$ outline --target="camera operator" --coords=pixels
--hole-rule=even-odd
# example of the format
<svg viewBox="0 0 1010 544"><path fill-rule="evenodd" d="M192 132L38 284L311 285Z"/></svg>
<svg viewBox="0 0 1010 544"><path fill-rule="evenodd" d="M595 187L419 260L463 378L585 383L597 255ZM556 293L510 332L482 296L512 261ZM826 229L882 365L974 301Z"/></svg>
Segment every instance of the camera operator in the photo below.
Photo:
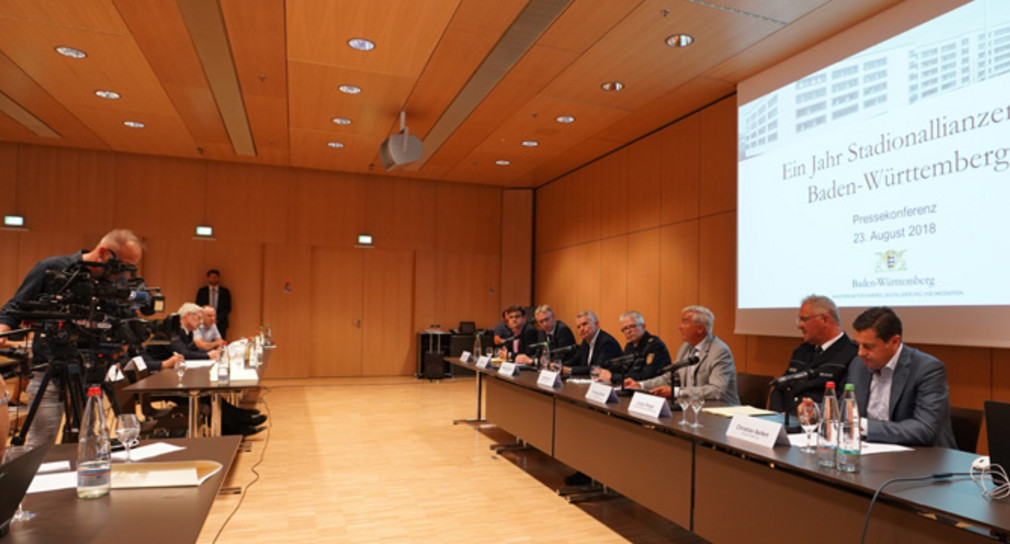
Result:
<svg viewBox="0 0 1010 544"><path fill-rule="evenodd" d="M0 310L0 332L12 331L21 323L10 314L16 310L17 303L32 301L43 292L46 270L61 271L77 263L105 263L114 257L127 264L135 265L141 259L143 250L142 242L131 230L115 229L106 234L91 251L83 250L73 254L50 257L42 260L31 269L14 295ZM37 393L43 395L28 435L27 445L35 447L54 442L63 416L64 404L60 397L61 385L50 381L44 393L38 391L47 367L43 364L52 361L52 356L36 337L33 347L33 374L27 390L30 404ZM102 271L103 267L87 267L98 273ZM6 343L6 338L0 336L0 347Z"/></svg>

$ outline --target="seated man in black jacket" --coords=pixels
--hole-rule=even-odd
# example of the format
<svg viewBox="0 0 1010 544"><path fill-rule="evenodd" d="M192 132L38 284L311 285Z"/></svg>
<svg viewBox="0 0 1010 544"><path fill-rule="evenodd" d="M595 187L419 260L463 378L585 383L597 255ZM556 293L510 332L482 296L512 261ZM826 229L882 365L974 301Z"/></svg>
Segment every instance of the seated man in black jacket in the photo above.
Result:
<svg viewBox="0 0 1010 544"><path fill-rule="evenodd" d="M501 341L501 357L522 364L527 364L531 362L530 356L534 355L536 351L537 331L533 325L527 322L526 308L514 305L504 310L510 331L510 335Z"/></svg>
<svg viewBox="0 0 1010 544"><path fill-rule="evenodd" d="M826 383L831 380L840 385L844 383L849 363L856 357L858 350L856 343L840 328L840 314L834 302L826 296L810 295L803 300L797 316L797 326L802 333L803 343L794 350L784 376L797 375L796 379L776 386L771 394L769 409L781 412L788 410L793 415L803 397L812 398L817 404L821 404ZM799 372L813 371L803 378Z"/></svg>
<svg viewBox="0 0 1010 544"><path fill-rule="evenodd" d="M624 356L629 360L618 368L614 366L615 360L611 361L611 368L602 368L597 379L615 385L623 384L625 378L630 378L635 381L639 382L656 376L659 371L671 364L671 358L668 350L662 340L647 331L643 316L639 312L630 311L621 315L620 319L621 329L627 341L624 350Z"/></svg>
<svg viewBox="0 0 1010 544"><path fill-rule="evenodd" d="M592 367L606 368L610 360L621 355L622 351L621 346L615 338L600 328L596 314L588 309L578 313L575 321L577 330L582 340L573 357L564 361L564 365L561 369L563 376L589 376Z"/></svg>
<svg viewBox="0 0 1010 544"><path fill-rule="evenodd" d="M574 348L576 344L574 335L568 326L555 318L552 308L548 305L541 305L533 312L538 326L537 349L536 354L542 358L550 351L552 360L565 361L574 358ZM546 365L550 361L540 361ZM568 348L566 351L560 348Z"/></svg>

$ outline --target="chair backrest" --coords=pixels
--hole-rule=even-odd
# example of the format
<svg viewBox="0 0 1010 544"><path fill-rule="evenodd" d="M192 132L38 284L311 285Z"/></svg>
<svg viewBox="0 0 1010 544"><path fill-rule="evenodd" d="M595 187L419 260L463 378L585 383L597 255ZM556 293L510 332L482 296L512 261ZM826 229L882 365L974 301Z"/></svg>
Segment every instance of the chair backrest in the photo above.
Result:
<svg viewBox="0 0 1010 544"><path fill-rule="evenodd" d="M951 418L952 428L958 450L974 453L977 451L977 447L978 439L983 418L983 411L975 409L951 407Z"/></svg>
<svg viewBox="0 0 1010 544"><path fill-rule="evenodd" d="M775 379L773 376L743 373L737 373L737 380L738 391L741 404L745 405L749 405L760 408L767 408L770 389L769 383Z"/></svg>

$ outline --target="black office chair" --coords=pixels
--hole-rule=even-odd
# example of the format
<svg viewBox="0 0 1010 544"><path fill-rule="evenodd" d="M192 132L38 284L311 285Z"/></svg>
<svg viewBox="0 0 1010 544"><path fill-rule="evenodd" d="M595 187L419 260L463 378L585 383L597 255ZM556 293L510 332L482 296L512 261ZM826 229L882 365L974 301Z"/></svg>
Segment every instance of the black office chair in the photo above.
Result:
<svg viewBox="0 0 1010 544"><path fill-rule="evenodd" d="M770 389L769 383L776 378L772 376L743 373L737 373L737 386L741 404L753 406L759 408L767 408Z"/></svg>
<svg viewBox="0 0 1010 544"><path fill-rule="evenodd" d="M965 408L951 407L951 416L952 428L956 443L957 449L972 453L976 453L979 434L983 418L983 411L975 409Z"/></svg>

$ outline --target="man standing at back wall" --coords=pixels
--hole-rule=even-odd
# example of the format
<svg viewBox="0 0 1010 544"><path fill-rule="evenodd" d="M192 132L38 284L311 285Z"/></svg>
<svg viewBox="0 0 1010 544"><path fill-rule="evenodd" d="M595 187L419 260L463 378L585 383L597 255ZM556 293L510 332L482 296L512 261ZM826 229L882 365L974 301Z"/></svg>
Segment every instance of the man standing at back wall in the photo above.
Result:
<svg viewBox="0 0 1010 544"><path fill-rule="evenodd" d="M214 307L217 313L217 326L222 338L227 339L227 330L229 326L229 315L231 311L232 305L230 292L227 288L220 285L220 272L216 269L210 269L207 273L207 285L199 289L196 296L196 304L202 306L210 306Z"/></svg>

